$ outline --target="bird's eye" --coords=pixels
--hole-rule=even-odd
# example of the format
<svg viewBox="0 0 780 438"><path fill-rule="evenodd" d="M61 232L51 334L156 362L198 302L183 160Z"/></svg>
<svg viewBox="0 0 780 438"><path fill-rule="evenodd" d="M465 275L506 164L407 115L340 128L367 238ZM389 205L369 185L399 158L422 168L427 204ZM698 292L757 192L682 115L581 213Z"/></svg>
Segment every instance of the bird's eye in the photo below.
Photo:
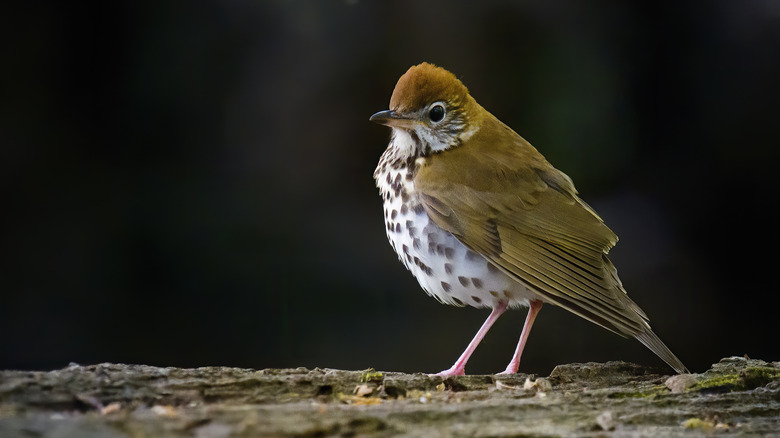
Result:
<svg viewBox="0 0 780 438"><path fill-rule="evenodd" d="M432 122L437 123L443 119L445 115L445 110L442 104L437 104L432 106L429 112L429 117Z"/></svg>

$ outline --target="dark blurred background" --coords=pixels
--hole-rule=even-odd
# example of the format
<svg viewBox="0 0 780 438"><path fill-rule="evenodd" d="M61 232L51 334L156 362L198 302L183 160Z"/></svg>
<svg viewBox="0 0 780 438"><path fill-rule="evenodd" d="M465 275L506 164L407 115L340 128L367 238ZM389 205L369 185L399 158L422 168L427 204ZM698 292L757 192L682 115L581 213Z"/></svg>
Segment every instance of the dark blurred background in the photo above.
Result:
<svg viewBox="0 0 780 438"><path fill-rule="evenodd" d="M580 192L622 239L611 255L631 296L647 311L656 332L691 369L700 371L725 355L780 360L776 303L779 295L778 130L780 110L780 2L773 0L686 2L567 2L556 0L460 2L442 1L234 1L54 3L16 2L0 12L0 188L3 202L0 250L0 368L42 369L106 361L172 366L325 367L435 372L452 365L489 311L443 306L426 296L386 243L381 203L371 175L389 137L389 129L367 122L372 113L386 108L396 80L411 65L427 60L454 71L481 104L534 144L555 165L573 178ZM548 306L539 314L520 371L546 373L559 363L621 360L664 366L637 341L623 339L560 309ZM517 342L526 312L514 310L500 319L469 363L469 374L503 371Z"/></svg>

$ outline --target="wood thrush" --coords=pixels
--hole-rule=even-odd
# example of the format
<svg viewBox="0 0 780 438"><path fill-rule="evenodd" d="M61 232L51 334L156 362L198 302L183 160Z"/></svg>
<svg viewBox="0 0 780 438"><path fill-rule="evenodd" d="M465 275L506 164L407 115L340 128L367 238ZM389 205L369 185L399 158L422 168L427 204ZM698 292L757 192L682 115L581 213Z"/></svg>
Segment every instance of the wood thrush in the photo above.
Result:
<svg viewBox="0 0 780 438"><path fill-rule="evenodd" d="M391 140L373 175L383 199L387 237L402 262L415 276L424 290L443 304L492 308L491 314L455 364L438 375L463 375L468 359L497 318L509 307L530 306L516 351L504 373L516 373L524 346L535 318L543 303L560 306L621 336L636 338L681 374L689 371L652 331L645 313L628 296L607 253L618 239L597 214L579 198L570 177L553 167L532 145L478 104L461 82L450 71L425 63L410 68L399 80L390 99L390 109L373 114L369 120L392 128Z"/></svg>

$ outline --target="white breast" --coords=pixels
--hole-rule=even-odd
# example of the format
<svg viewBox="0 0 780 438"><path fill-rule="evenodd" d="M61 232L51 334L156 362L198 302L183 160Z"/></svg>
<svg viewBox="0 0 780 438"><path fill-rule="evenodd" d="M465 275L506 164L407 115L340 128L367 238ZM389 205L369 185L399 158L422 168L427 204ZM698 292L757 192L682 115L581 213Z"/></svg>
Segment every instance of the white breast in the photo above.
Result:
<svg viewBox="0 0 780 438"><path fill-rule="evenodd" d="M427 293L443 303L461 306L466 305L477 307L494 307L498 300L507 301L513 307L527 305L530 299L538 299L538 296L491 264L485 257L470 250L455 237L432 222L418 201L413 180L407 165L396 165L399 150L391 146L384 154L375 174L380 191L384 200L384 213L387 237L403 264L415 275L421 286Z"/></svg>

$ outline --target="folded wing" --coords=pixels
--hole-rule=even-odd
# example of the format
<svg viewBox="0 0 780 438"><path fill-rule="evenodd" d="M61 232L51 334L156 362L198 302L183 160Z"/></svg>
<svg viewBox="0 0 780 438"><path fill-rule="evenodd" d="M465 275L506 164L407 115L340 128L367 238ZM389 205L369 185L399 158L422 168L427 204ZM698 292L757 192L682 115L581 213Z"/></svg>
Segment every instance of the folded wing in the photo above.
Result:
<svg viewBox="0 0 780 438"><path fill-rule="evenodd" d="M415 178L415 184L426 212L437 225L450 232L469 248L484 255L502 270L531 288L547 301L560 306L622 336L634 336L679 372L686 372L685 367L652 332L645 314L627 295L607 254L617 241L617 237L593 210L579 198L571 181L566 175L551 166L531 145L495 118L499 129L482 129L476 135L486 132L494 138L484 138L468 144L485 145L483 150L469 150L458 148L448 150L446 161L433 154L419 170Z"/></svg>

